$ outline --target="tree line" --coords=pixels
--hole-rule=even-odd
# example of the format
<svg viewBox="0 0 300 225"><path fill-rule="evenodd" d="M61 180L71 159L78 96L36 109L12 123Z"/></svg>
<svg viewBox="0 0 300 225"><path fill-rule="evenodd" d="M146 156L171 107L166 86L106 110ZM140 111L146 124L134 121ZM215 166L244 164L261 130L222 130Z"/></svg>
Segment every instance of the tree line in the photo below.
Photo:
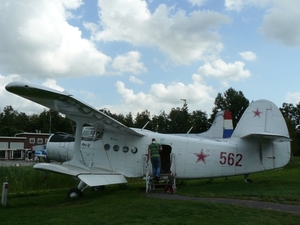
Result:
<svg viewBox="0 0 300 225"><path fill-rule="evenodd" d="M106 109L99 109L100 111L117 120L127 126L141 128L146 125L145 129L151 130L156 132L165 133L186 133L190 130L190 133L200 133L205 131L211 126L216 114L220 110L229 110L232 114L233 127L235 127L244 112L249 105L249 101L241 91L237 91L232 88L230 88L223 93L217 93L210 118L207 113L201 110L196 110L189 113L187 100L183 99L183 103L182 107L172 108L169 113L161 111L159 115L151 115L147 109L142 112L138 112L134 119L130 111L127 115L119 114L115 114ZM25 113L14 110L12 106L6 106L0 114L0 136L13 136L17 133L28 132L53 133L58 132L65 132L73 135L75 131L75 123L58 112L51 110L45 110L39 114L26 115ZM299 143L300 137L300 132L296 128L300 123L300 102L295 107L293 104L283 103L280 109L286 121L292 141L291 144L293 155L300 155L300 147Z"/></svg>

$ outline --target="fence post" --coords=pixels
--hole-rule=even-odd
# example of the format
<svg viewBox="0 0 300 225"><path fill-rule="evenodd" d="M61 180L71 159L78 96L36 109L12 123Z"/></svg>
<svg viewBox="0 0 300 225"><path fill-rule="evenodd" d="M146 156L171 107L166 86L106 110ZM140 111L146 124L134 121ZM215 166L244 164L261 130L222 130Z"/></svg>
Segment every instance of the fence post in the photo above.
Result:
<svg viewBox="0 0 300 225"><path fill-rule="evenodd" d="M2 206L6 206L7 202L8 188L9 187L8 182L4 182L2 188Z"/></svg>

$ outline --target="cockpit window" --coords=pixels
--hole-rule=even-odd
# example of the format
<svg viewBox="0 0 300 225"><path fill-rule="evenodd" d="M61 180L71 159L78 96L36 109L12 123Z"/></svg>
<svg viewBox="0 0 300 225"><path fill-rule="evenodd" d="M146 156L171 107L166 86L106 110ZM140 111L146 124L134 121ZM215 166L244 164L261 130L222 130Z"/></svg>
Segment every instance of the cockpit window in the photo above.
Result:
<svg viewBox="0 0 300 225"><path fill-rule="evenodd" d="M104 132L101 132L94 127L90 126L86 127L84 127L82 133L82 139L88 141L99 139L102 137L103 133Z"/></svg>

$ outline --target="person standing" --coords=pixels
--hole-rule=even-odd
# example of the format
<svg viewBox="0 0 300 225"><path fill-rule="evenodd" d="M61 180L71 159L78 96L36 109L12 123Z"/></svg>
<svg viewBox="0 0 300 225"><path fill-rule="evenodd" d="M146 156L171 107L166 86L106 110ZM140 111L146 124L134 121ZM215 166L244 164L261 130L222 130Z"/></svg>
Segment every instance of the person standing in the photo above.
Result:
<svg viewBox="0 0 300 225"><path fill-rule="evenodd" d="M154 137L151 144L149 144L148 149L148 160L151 159L152 167L153 179L157 181L159 181L160 177L161 165L160 153L162 150L162 146L158 143L156 141Z"/></svg>

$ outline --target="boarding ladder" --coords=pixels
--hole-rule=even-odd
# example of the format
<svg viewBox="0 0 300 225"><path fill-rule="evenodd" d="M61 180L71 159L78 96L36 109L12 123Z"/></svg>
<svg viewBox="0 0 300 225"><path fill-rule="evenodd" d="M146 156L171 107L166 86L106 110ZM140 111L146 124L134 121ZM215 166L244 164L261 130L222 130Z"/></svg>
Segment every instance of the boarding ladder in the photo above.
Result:
<svg viewBox="0 0 300 225"><path fill-rule="evenodd" d="M150 159L147 163L147 154L143 155L144 162L143 169L144 179L146 183L146 193L148 193L155 190L160 190L164 189L167 183L168 178L168 174L162 174L161 173L159 182L153 180L152 169L151 161ZM174 175L175 176L174 180L173 189L176 190L176 170L175 155L176 154L172 153L170 155L170 169Z"/></svg>

